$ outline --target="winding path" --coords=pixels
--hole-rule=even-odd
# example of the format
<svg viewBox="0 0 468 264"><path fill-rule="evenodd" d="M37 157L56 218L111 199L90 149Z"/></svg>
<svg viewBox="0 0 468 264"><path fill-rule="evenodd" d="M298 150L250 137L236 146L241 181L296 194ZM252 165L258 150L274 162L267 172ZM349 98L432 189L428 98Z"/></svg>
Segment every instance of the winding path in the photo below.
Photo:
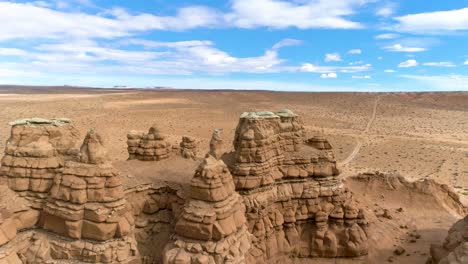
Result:
<svg viewBox="0 0 468 264"><path fill-rule="evenodd" d="M362 137L358 137L356 146L354 148L352 152L347 158L340 162L341 166L349 164L357 155L363 145L363 141ZM381 97L381 95L378 95L374 102L373 111L371 117L368 122L365 129L362 133L363 135L367 134L370 128L376 117L377 107Z"/></svg>

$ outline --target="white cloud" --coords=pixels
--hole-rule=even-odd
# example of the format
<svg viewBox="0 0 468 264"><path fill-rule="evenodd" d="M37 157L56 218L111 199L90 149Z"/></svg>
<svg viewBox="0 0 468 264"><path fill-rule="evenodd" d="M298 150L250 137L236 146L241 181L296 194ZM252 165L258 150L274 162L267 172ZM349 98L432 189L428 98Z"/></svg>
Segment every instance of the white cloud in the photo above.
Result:
<svg viewBox="0 0 468 264"><path fill-rule="evenodd" d="M329 28L354 29L364 27L360 23L352 21L345 17L356 13L356 9L364 4L372 1L370 0L345 0L337 1L315 0L295 1L273 0L232 0L232 11L225 16L227 23L236 27L245 28L265 27L276 28L281 28L296 27L300 29L319 28Z"/></svg>
<svg viewBox="0 0 468 264"><path fill-rule="evenodd" d="M459 91L468 91L468 75L462 75L450 74L448 75L400 75L400 77L416 80L427 86L438 90Z"/></svg>
<svg viewBox="0 0 468 264"><path fill-rule="evenodd" d="M360 65L364 64L364 61L362 60L358 60L360 61L356 61L348 63L348 65Z"/></svg>
<svg viewBox="0 0 468 264"><path fill-rule="evenodd" d="M355 79L371 79L371 76L369 75L353 75L352 78Z"/></svg>
<svg viewBox="0 0 468 264"><path fill-rule="evenodd" d="M0 25L9 25L0 27L0 41L21 38L64 38L68 37L79 38L113 38L132 35L142 32L156 30L180 31L203 27L214 28L230 27L247 28L266 27L279 29L294 27L301 29L320 28L354 29L363 27L360 23L349 20L347 17L356 13L358 8L373 0L345 0L337 2L321 0L307 1L259 0L254 1L246 0L234 0L230 2L228 11L224 12L205 6L188 6L177 9L174 15L155 15L148 13L142 13L132 14L121 8L106 10L96 8L100 13L84 13L77 9L70 9L69 1L57 1L53 3L42 1L27 3L0 2ZM80 0L74 0L84 6L93 6L92 1ZM28 19L17 19L19 17Z"/></svg>
<svg viewBox="0 0 468 264"><path fill-rule="evenodd" d="M323 73L319 76L322 78L328 79L329 78L337 78L337 74L333 72L331 73Z"/></svg>
<svg viewBox="0 0 468 264"><path fill-rule="evenodd" d="M220 15L215 11L206 7L187 7L179 9L175 16L157 16L146 13L132 15L121 9L108 10L100 15L96 15L77 12L63 12L31 4L27 4L6 2L0 2L0 24L5 26L0 27L0 41L18 38L53 38L53 39L70 37L77 38L112 38L130 35L139 32L153 30L183 30L200 27L213 27L219 25ZM28 19L18 19L18 17L26 18Z"/></svg>
<svg viewBox="0 0 468 264"><path fill-rule="evenodd" d="M386 33L384 34L380 34L375 36L374 38L377 39L394 39L399 37L400 35L392 33Z"/></svg>
<svg viewBox="0 0 468 264"><path fill-rule="evenodd" d="M392 45L383 47L385 50L393 52L420 52L425 51L428 49L421 47L410 47L404 46L401 44L396 44Z"/></svg>
<svg viewBox="0 0 468 264"><path fill-rule="evenodd" d="M448 33L456 31L461 31L468 30L468 6L467 8L444 11L427 12L425 13L411 14L394 18L399 22L394 27L395 30L403 32L429 34L433 34Z"/></svg>
<svg viewBox="0 0 468 264"><path fill-rule="evenodd" d="M456 65L451 62L447 61L443 62L428 62L421 64L425 66L444 67L455 67Z"/></svg>
<svg viewBox="0 0 468 264"><path fill-rule="evenodd" d="M398 6L396 3L389 2L380 7L376 10L376 14L377 16L388 17L394 14Z"/></svg>
<svg viewBox="0 0 468 264"><path fill-rule="evenodd" d="M183 47L204 46L210 46L215 44L211 41L205 40L199 40L181 41L171 42L153 41L142 39L129 39L127 40L121 41L122 44L129 45L140 45L145 47L146 48L179 48Z"/></svg>
<svg viewBox="0 0 468 264"><path fill-rule="evenodd" d="M380 56L376 58L379 60L382 60L383 58L384 57Z"/></svg>
<svg viewBox="0 0 468 264"><path fill-rule="evenodd" d="M27 54L27 52L23 50L15 48L0 48L0 56L23 56Z"/></svg>
<svg viewBox="0 0 468 264"><path fill-rule="evenodd" d="M468 60L465 60L464 65L468 65Z"/></svg>
<svg viewBox="0 0 468 264"><path fill-rule="evenodd" d="M361 54L362 52L362 50L360 49L352 49L347 52L350 54Z"/></svg>
<svg viewBox="0 0 468 264"><path fill-rule="evenodd" d="M339 53L335 52L336 53L329 53L325 55L325 59L323 59L327 62L337 61L341 61L342 60Z"/></svg>
<svg viewBox="0 0 468 264"><path fill-rule="evenodd" d="M274 45L274 46L271 48L275 50L280 48L290 46L294 46L301 45L303 42L301 40L293 39L284 39L282 40Z"/></svg>
<svg viewBox="0 0 468 264"><path fill-rule="evenodd" d="M81 72L85 74L90 71L100 74L110 73L121 74L163 74L186 75L197 73L202 73L218 75L237 72L242 73L262 73L295 72L299 71L310 72L316 72L304 65L285 65L286 60L279 57L279 48L299 43L288 39L280 41L258 56L246 57L236 57L215 47L211 41L195 40L189 41L167 42L152 41L140 39L132 39L114 43L124 47L111 47L107 44L88 40L37 45L33 50L27 51L19 49L0 49L0 54L21 58L22 63L14 65L17 70L40 71L55 73L60 72ZM367 71L371 65L361 65L354 67L317 67L317 72L321 73L335 71L350 72ZM144 46L144 50L132 46L139 45ZM130 49L123 49L128 45L132 45Z"/></svg>
<svg viewBox="0 0 468 264"><path fill-rule="evenodd" d="M383 71L386 73L395 73L396 71L392 69L387 69Z"/></svg>
<svg viewBox="0 0 468 264"><path fill-rule="evenodd" d="M309 63L303 63L302 66L297 69L300 72L322 73L326 73L341 72L345 73L362 72L370 70L371 66L371 64L367 64L356 66L324 66L316 65Z"/></svg>
<svg viewBox="0 0 468 264"><path fill-rule="evenodd" d="M398 65L398 67L403 68L414 67L418 65L418 62L417 61L413 59L409 59L409 60L402 62Z"/></svg>

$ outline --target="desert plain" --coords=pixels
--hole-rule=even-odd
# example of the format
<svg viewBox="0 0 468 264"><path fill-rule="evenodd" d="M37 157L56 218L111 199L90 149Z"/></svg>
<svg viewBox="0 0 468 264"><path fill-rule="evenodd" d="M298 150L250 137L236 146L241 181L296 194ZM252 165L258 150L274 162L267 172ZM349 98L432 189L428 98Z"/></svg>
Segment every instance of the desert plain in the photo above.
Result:
<svg viewBox="0 0 468 264"><path fill-rule="evenodd" d="M168 136L168 140L174 144L184 135L189 135L199 141L200 153L207 153L213 129L222 129L225 151L231 151L237 123L241 114L248 111L275 111L288 108L300 116L307 132L314 135L321 135L329 140L333 148L343 181L348 185L358 203L370 213L369 222L372 234L369 238L369 257L364 259L319 259L324 263L425 263L428 257L431 244L443 242L449 228L464 215L463 204L452 205L446 198L436 193L429 195L403 185L386 189L385 183L368 182L353 180L352 176L364 173L399 174L411 183L430 178L438 183L447 185L458 194L462 203L467 204L468 196L468 92L376 93L347 93L343 92L323 93L256 91L152 89L103 89L60 87L32 87L0 86L0 157L10 134L9 122L22 118L70 118L83 137L89 128L94 128L102 137L114 166L121 171L125 181L133 184L150 182L152 178L188 184L197 164L167 164L167 166L186 166L188 171L186 178L176 179L163 170L152 168L151 162L127 161L127 133L131 130L146 130L155 123ZM317 263L307 259L296 259L301 263ZM398 248L403 248L404 252L393 253Z"/></svg>

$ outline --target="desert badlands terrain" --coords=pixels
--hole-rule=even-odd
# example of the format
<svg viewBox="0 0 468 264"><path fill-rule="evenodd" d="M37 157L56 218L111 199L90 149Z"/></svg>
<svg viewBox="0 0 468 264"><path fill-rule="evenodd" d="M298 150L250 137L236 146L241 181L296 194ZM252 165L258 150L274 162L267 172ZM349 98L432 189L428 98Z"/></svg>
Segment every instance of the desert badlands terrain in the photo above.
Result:
<svg viewBox="0 0 468 264"><path fill-rule="evenodd" d="M468 196L468 92L435 93L300 93L257 91L200 91L161 89L97 89L62 87L26 87L0 86L0 213L0 263L468 263L468 223L466 203Z"/></svg>

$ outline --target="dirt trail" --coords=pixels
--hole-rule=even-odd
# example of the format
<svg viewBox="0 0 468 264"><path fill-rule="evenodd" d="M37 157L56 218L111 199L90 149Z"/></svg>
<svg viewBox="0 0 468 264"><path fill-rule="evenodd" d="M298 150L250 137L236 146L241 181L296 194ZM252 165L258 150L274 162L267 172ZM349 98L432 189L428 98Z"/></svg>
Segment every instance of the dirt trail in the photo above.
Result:
<svg viewBox="0 0 468 264"><path fill-rule="evenodd" d="M355 147L350 155L345 159L339 163L342 166L349 164L357 155L363 145L364 141L362 137L358 137L357 139L358 141ZM381 95L378 95L374 103L373 110L371 117L368 122L365 129L362 133L362 136L364 136L369 133L368 132L374 121L376 117L376 115L377 107L381 97Z"/></svg>

